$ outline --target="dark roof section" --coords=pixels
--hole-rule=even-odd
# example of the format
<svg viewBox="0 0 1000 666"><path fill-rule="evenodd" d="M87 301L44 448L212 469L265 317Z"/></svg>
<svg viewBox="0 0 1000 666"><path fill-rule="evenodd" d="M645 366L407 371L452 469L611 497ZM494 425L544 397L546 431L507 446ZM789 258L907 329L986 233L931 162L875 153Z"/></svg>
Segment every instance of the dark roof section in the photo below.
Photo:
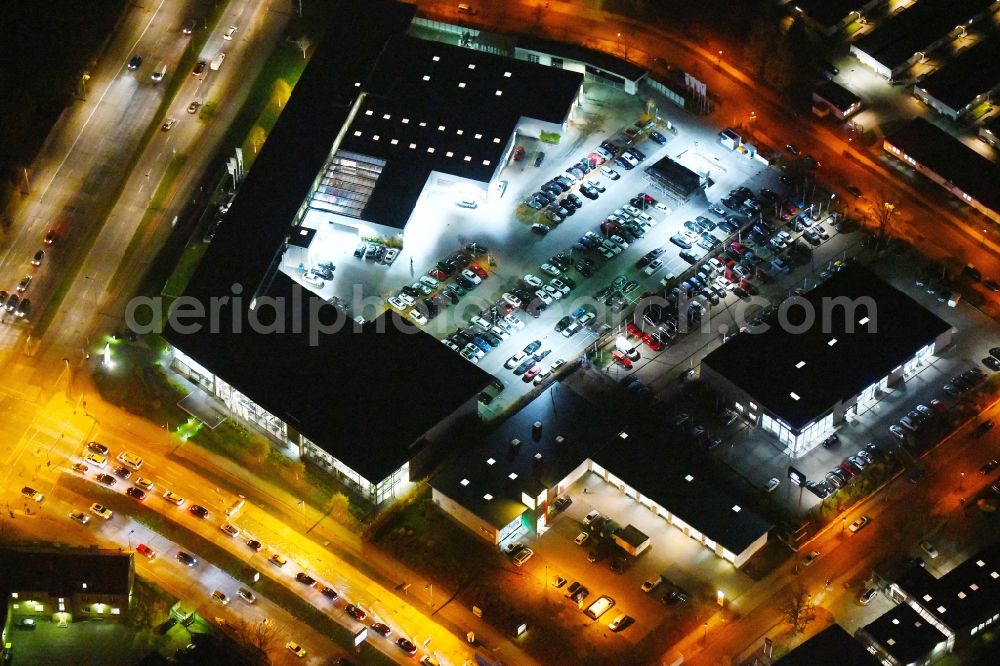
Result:
<svg viewBox="0 0 1000 666"><path fill-rule="evenodd" d="M998 139L1000 139L1000 114L997 114L981 126L981 129L988 132Z"/></svg>
<svg viewBox="0 0 1000 666"><path fill-rule="evenodd" d="M995 543L969 558L940 578L936 578L923 568L915 567L897 582L898 586L947 626L958 632L986 621L1000 611L1000 543Z"/></svg>
<svg viewBox="0 0 1000 666"><path fill-rule="evenodd" d="M613 534L628 544L636 548L646 543L649 539L647 535L633 525L629 524L622 528L616 529Z"/></svg>
<svg viewBox="0 0 1000 666"><path fill-rule="evenodd" d="M617 436L593 457L594 462L609 471L689 525L738 556L771 528L770 524L750 509L742 507L722 490L719 481L680 458L673 446L666 445L661 436L627 430L627 439Z"/></svg>
<svg viewBox="0 0 1000 666"><path fill-rule="evenodd" d="M638 81L647 74L646 70L627 61L600 51L593 50L579 45L524 36L519 36L517 40L517 47L550 54L550 55L589 64L628 80Z"/></svg>
<svg viewBox="0 0 1000 666"><path fill-rule="evenodd" d="M853 397L909 359L921 348L949 329L950 325L864 268L853 263L804 296L815 316L812 326L802 334L786 331L777 322L777 313L767 320L767 330L759 333L742 332L705 357L702 362L743 390L797 432L840 401ZM804 307L792 305L787 312L787 322L796 327L803 322ZM851 322L847 320L847 311L843 306L830 307L845 298L856 304ZM866 316L870 318L865 324L858 323ZM760 350L782 350L778 354Z"/></svg>
<svg viewBox="0 0 1000 666"><path fill-rule="evenodd" d="M429 484L498 529L504 527L528 508L520 500L523 493L535 499L544 490L552 487L608 442L617 431L603 411L564 384L556 383L515 414L505 420L482 441L447 463ZM537 420L543 424L540 436L533 436L533 425ZM493 496L489 501L483 497L487 494ZM519 445L511 444L514 439L519 440Z"/></svg>
<svg viewBox="0 0 1000 666"><path fill-rule="evenodd" d="M875 666L880 662L862 646L845 630L839 624L833 624L801 644L782 658L775 662L775 666Z"/></svg>
<svg viewBox="0 0 1000 666"><path fill-rule="evenodd" d="M860 98L849 90L832 81L825 81L814 89L813 93L843 112L845 112L853 105L861 102Z"/></svg>
<svg viewBox="0 0 1000 666"><path fill-rule="evenodd" d="M388 41L370 80L364 85L365 97L339 148L387 161L362 216L367 220L400 229L404 227L431 171L444 173L489 183L522 116L560 125L567 119L584 80L580 73L543 66L457 46L398 35Z"/></svg>
<svg viewBox="0 0 1000 666"><path fill-rule="evenodd" d="M666 190L678 198L685 200L702 186L701 176L697 173L666 156L665 156L650 167L646 168L646 173Z"/></svg>
<svg viewBox="0 0 1000 666"><path fill-rule="evenodd" d="M132 585L132 554L106 550L7 547L0 550L0 571L4 571L5 585L8 590L14 592L45 592L55 597L67 597L85 590L97 594L128 595Z"/></svg>
<svg viewBox="0 0 1000 666"><path fill-rule="evenodd" d="M875 30L859 39L854 46L891 70L895 70L916 54L944 36L958 25L963 25L993 4L996 0L920 0L898 14L880 24Z"/></svg>
<svg viewBox="0 0 1000 666"><path fill-rule="evenodd" d="M290 246L305 248L309 247L316 234L316 230L308 227L300 226L289 235L288 244Z"/></svg>
<svg viewBox="0 0 1000 666"><path fill-rule="evenodd" d="M873 621L860 630L869 636L887 653L903 664L917 663L926 656L940 643L947 641L947 636L926 619L920 616L914 608L902 602Z"/></svg>
<svg viewBox="0 0 1000 666"><path fill-rule="evenodd" d="M990 36L985 41L965 50L931 75L920 82L917 86L958 113L975 101L977 96L987 94L1000 83L1000 37Z"/></svg>
<svg viewBox="0 0 1000 666"><path fill-rule="evenodd" d="M225 330L185 332L171 325L165 333L168 340L193 359L372 482L379 482L410 458L415 440L486 386L490 376L390 312L359 332L320 299L275 271L296 214L347 118L357 92L354 83L366 81L388 38L407 30L415 7L386 0L370 0L365 3L338 3L329 27L191 281L186 295L208 304L212 298L232 296L240 284L241 299L221 306L219 319ZM247 309L252 295L287 299L283 316L284 333L257 333L247 323ZM337 332L325 332L310 324L311 311L320 311L323 323L337 325ZM256 317L269 322L274 312L259 297ZM238 330L229 325L234 319L242 324Z"/></svg>
<svg viewBox="0 0 1000 666"><path fill-rule="evenodd" d="M1000 211L1000 167L929 121L919 117L913 119L885 136L885 142L901 150L924 167L944 178L991 210Z"/></svg>
<svg viewBox="0 0 1000 666"><path fill-rule="evenodd" d="M841 22L853 11L859 10L866 2L866 0L798 0L788 6L800 11L818 24L827 28L832 28Z"/></svg>

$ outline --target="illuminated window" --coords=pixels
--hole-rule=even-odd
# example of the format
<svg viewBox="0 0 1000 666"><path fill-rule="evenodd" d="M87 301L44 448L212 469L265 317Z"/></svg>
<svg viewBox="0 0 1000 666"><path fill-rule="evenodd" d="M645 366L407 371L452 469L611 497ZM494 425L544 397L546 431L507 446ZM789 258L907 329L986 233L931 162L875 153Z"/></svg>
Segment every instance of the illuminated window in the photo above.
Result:
<svg viewBox="0 0 1000 666"><path fill-rule="evenodd" d="M737 513L741 511L741 507L737 505L734 505L731 510Z"/></svg>
<svg viewBox="0 0 1000 666"><path fill-rule="evenodd" d="M838 343L836 338L832 338L827 344L831 347Z"/></svg>
<svg viewBox="0 0 1000 666"><path fill-rule="evenodd" d="M471 156L466 155L464 158L464 161L469 162L471 162Z"/></svg>
<svg viewBox="0 0 1000 666"><path fill-rule="evenodd" d="M391 119L391 115L387 113L383 115L383 119L387 120Z"/></svg>
<svg viewBox="0 0 1000 666"><path fill-rule="evenodd" d="M498 96L502 96L502 91L500 90L496 90L495 95Z"/></svg>
<svg viewBox="0 0 1000 666"><path fill-rule="evenodd" d="M488 160L483 160L482 164L484 165L482 166L488 166L490 165L490 161Z"/></svg>
<svg viewBox="0 0 1000 666"><path fill-rule="evenodd" d="M435 152L435 148L433 147L428 147L427 150L428 153L433 153Z"/></svg>
<svg viewBox="0 0 1000 666"><path fill-rule="evenodd" d="M440 60L440 57L435 55L435 56L432 57L432 60L436 62Z"/></svg>
<svg viewBox="0 0 1000 666"><path fill-rule="evenodd" d="M451 151L447 151L446 153L446 157L453 157L454 153Z"/></svg>
<svg viewBox="0 0 1000 666"><path fill-rule="evenodd" d="M475 139L479 140L482 139L482 135L481 133L477 133L474 135Z"/></svg>
<svg viewBox="0 0 1000 666"><path fill-rule="evenodd" d="M493 498L494 497L490 494L488 493L483 496L483 499L487 501L491 501Z"/></svg>
<svg viewBox="0 0 1000 666"><path fill-rule="evenodd" d="M354 136L359 137L363 134L362 133L359 129L354 132Z"/></svg>
<svg viewBox="0 0 1000 666"><path fill-rule="evenodd" d="M411 121L407 118L403 118L402 121L403 124L407 124Z"/></svg>
<svg viewBox="0 0 1000 666"><path fill-rule="evenodd" d="M115 607L111 609L111 614L114 615L119 615L120 613L120 609Z"/></svg>
<svg viewBox="0 0 1000 666"><path fill-rule="evenodd" d="M859 325L864 325L868 323L870 319L866 316L859 320Z"/></svg>
<svg viewBox="0 0 1000 666"><path fill-rule="evenodd" d="M464 132L462 129L458 129L456 132L456 134L461 136L462 134L463 136Z"/></svg>
<svg viewBox="0 0 1000 666"><path fill-rule="evenodd" d="M465 88L466 86L467 85L463 82L460 82L458 85L459 88Z"/></svg>
<svg viewBox="0 0 1000 666"><path fill-rule="evenodd" d="M468 69L473 70L476 68L475 64L471 64L471 62L468 66Z"/></svg>
<svg viewBox="0 0 1000 666"><path fill-rule="evenodd" d="M422 78L423 81L428 81L430 80L430 76L428 75L424 75Z"/></svg>
<svg viewBox="0 0 1000 666"><path fill-rule="evenodd" d="M487 464L491 466L495 464L496 461L492 457L487 459Z"/></svg>
<svg viewBox="0 0 1000 666"><path fill-rule="evenodd" d="M694 480L694 477L691 475L689 474L684 477L686 481L690 482Z"/></svg>
<svg viewBox="0 0 1000 666"><path fill-rule="evenodd" d="M460 485L464 486L462 487L469 485L469 480L467 479L463 479L460 481Z"/></svg>
<svg viewBox="0 0 1000 666"><path fill-rule="evenodd" d="M506 78L510 78L511 76L511 72L507 71L504 72L504 77Z"/></svg>
<svg viewBox="0 0 1000 666"><path fill-rule="evenodd" d="M365 114L368 116L372 116L373 115L373 111L369 109L370 110L366 110Z"/></svg>
<svg viewBox="0 0 1000 666"><path fill-rule="evenodd" d="M373 135L373 141L377 141L381 138L380 137L379 135Z"/></svg>
<svg viewBox="0 0 1000 666"><path fill-rule="evenodd" d="M792 399L797 401L800 400L800 396L794 392L790 392L790 396Z"/></svg>
<svg viewBox="0 0 1000 666"><path fill-rule="evenodd" d="M410 143L409 146L410 149L414 149L416 148L416 144L414 143Z"/></svg>
<svg viewBox="0 0 1000 666"><path fill-rule="evenodd" d="M798 369L800 369L806 365L807 364L803 361L800 361L794 366Z"/></svg>
<svg viewBox="0 0 1000 666"><path fill-rule="evenodd" d="M393 139L390 141L391 145L397 145L398 143L398 139Z"/></svg>
<svg viewBox="0 0 1000 666"><path fill-rule="evenodd" d="M513 472L508 475L509 479L514 480L516 480L518 475L515 473Z"/></svg>

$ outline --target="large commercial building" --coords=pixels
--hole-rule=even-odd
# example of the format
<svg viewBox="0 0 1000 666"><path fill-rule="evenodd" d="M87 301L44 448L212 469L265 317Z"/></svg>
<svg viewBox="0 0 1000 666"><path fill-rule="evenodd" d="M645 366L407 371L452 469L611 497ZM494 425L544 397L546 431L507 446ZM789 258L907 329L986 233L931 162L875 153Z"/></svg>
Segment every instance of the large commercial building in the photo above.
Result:
<svg viewBox="0 0 1000 666"><path fill-rule="evenodd" d="M845 88L831 81L826 81L818 86L812 93L812 110L815 115L822 117L832 113L839 120L845 120L861 108L861 99Z"/></svg>
<svg viewBox="0 0 1000 666"><path fill-rule="evenodd" d="M882 142L884 150L938 184L967 204L995 222L1000 223L1000 167L946 132L922 118L915 118L887 134Z"/></svg>
<svg viewBox="0 0 1000 666"><path fill-rule="evenodd" d="M837 425L876 402L878 395L917 373L938 352L950 344L951 326L864 268L851 264L799 299L790 299L761 326L739 333L702 360L701 377L705 383L727 398L749 422L774 435L785 447L787 455L797 458L815 446Z"/></svg>
<svg viewBox="0 0 1000 666"><path fill-rule="evenodd" d="M551 387L489 435L447 463L430 481L434 501L463 525L491 543L498 545L524 534L537 535L544 531L554 513L553 502L590 471L662 519L664 526L671 525L724 560L740 567L766 543L770 525L753 511L742 507L718 487L718 483L659 436L626 429L604 407L592 404L563 383ZM633 526L625 526L617 536L625 551L637 554L648 548L648 539Z"/></svg>
<svg viewBox="0 0 1000 666"><path fill-rule="evenodd" d="M6 546L0 550L0 593L6 599L10 620L15 623L24 619L43 619L63 625L80 620L100 620L121 621L128 612L134 580L133 554L114 550L27 546Z"/></svg>
<svg viewBox="0 0 1000 666"><path fill-rule="evenodd" d="M870 654L844 629L838 624L833 624L805 641L786 655L774 662L775 666L876 666L880 662Z"/></svg>
<svg viewBox="0 0 1000 666"><path fill-rule="evenodd" d="M948 652L948 637L910 606L906 604L899 604L859 630L856 635L857 640L872 654L876 655L881 663L891 666L922 666L938 659Z"/></svg>
<svg viewBox="0 0 1000 666"><path fill-rule="evenodd" d="M935 72L914 86L914 95L941 114L955 120L961 115L989 98L1000 86L1000 37L992 36L964 51Z"/></svg>
<svg viewBox="0 0 1000 666"><path fill-rule="evenodd" d="M407 109L405 103L428 75L437 87L444 81L480 88L486 83L511 132L518 124L504 99L520 95L506 80L525 85L524 69L537 66L513 62L505 69L484 53L456 54L454 47L413 43L406 35L415 7L385 0L337 4L324 41L318 46L188 286L186 310L212 314L172 322L165 335L174 348L173 367L224 404L224 412L245 422L277 445L300 454L338 476L375 504L382 504L404 493L440 434L454 420L475 412L477 394L488 384L490 376L389 311L362 326L279 270L286 248L302 253L301 224L333 162L346 168L345 151L352 153L357 179L373 160L384 162L372 175L366 200L354 203L350 217L343 191L327 192L326 205L342 207L339 219L367 219L394 228L405 222L409 207L432 172L487 183L510 141L473 118L463 122L451 114L439 130L433 110L425 101ZM398 58L398 91L392 86L390 56ZM409 162L419 174L415 181L402 173ZM398 207L392 202L394 187L400 187ZM494 119L499 113L482 110L481 117ZM412 47L412 58L400 51ZM579 74L561 73L578 81ZM468 81L458 74L464 66Z"/></svg>
<svg viewBox="0 0 1000 666"><path fill-rule="evenodd" d="M870 9L882 4L883 0L798 0L787 5L799 17L814 30L825 35L832 35L841 27L855 20L859 19Z"/></svg>
<svg viewBox="0 0 1000 666"><path fill-rule="evenodd" d="M920 61L948 41L960 35L972 25L997 10L1000 4L997 0L918 0L886 20L851 45L851 52L864 64L886 79L893 80L915 63Z"/></svg>

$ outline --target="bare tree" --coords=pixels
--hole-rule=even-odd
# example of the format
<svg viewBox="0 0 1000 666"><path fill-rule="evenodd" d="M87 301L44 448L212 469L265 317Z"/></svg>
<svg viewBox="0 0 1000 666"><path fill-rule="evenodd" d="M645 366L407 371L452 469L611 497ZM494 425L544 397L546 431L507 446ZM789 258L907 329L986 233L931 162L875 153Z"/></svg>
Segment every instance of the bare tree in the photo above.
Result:
<svg viewBox="0 0 1000 666"><path fill-rule="evenodd" d="M872 199L869 204L868 213L870 219L875 229L875 240L880 247L885 245L890 237L893 224L899 213L897 204L887 196L881 195Z"/></svg>
<svg viewBox="0 0 1000 666"><path fill-rule="evenodd" d="M816 610L811 601L811 594L808 594L802 586L796 586L790 589L779 609L785 620L791 627L792 636L802 633L805 629L816 617Z"/></svg>
<svg viewBox="0 0 1000 666"><path fill-rule="evenodd" d="M232 639L241 648L243 663L265 666L269 666L271 662L268 654L276 639L276 632L274 623L267 620L253 622L240 618L227 622L227 628Z"/></svg>

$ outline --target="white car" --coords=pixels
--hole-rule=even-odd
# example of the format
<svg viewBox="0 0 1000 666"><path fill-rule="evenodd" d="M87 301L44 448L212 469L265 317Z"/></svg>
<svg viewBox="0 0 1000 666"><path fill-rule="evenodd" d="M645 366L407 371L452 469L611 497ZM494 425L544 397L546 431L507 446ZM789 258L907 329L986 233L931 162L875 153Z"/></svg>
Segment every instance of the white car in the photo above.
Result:
<svg viewBox="0 0 1000 666"><path fill-rule="evenodd" d="M302 274L302 281L306 283L321 289L325 286L325 281L317 275L311 272L312 271L308 271Z"/></svg>
<svg viewBox="0 0 1000 666"><path fill-rule="evenodd" d="M462 350L461 355L471 361L477 363L480 359L484 358L485 354L478 346L472 343L468 343Z"/></svg>
<svg viewBox="0 0 1000 666"><path fill-rule="evenodd" d="M563 294L561 290L550 284L543 285L543 290L551 296L554 300L558 300L562 298Z"/></svg>
<svg viewBox="0 0 1000 666"><path fill-rule="evenodd" d="M538 277L531 274L527 274L521 279L527 284L536 289L541 287L543 283Z"/></svg>
<svg viewBox="0 0 1000 666"><path fill-rule="evenodd" d="M512 369L516 367L527 355L524 351L518 351L509 358L506 362L504 366L507 369Z"/></svg>
<svg viewBox="0 0 1000 666"><path fill-rule="evenodd" d="M534 293L544 304L548 305L552 303L554 299L542 288L538 288Z"/></svg>
<svg viewBox="0 0 1000 666"><path fill-rule="evenodd" d="M179 507L184 505L185 499L177 495L171 491L168 490L164 492L163 497L165 500Z"/></svg>
<svg viewBox="0 0 1000 666"><path fill-rule="evenodd" d="M228 596L219 590L214 590L210 595L212 600L216 603L223 606L228 605L229 601Z"/></svg>
<svg viewBox="0 0 1000 666"><path fill-rule="evenodd" d="M591 525L595 520L600 517L600 513L596 510L593 510L587 514L583 520L583 524L587 526Z"/></svg>
<svg viewBox="0 0 1000 666"><path fill-rule="evenodd" d="M607 166L602 166L600 169L600 173L614 181L618 180L621 177L619 173L613 169Z"/></svg>
<svg viewBox="0 0 1000 666"><path fill-rule="evenodd" d="M552 373L552 367L550 366L544 369L543 369L535 376L534 381L534 385L540 385L550 377Z"/></svg>
<svg viewBox="0 0 1000 666"><path fill-rule="evenodd" d="M541 270L551 276L556 277L560 275L561 273L560 269L553 265L549 263L543 263L540 267Z"/></svg>
<svg viewBox="0 0 1000 666"><path fill-rule="evenodd" d="M83 525L89 524L90 517L84 513L79 511L70 512L69 516L71 519Z"/></svg>
<svg viewBox="0 0 1000 666"><path fill-rule="evenodd" d="M509 292L505 292L502 297L504 301L513 307L517 308L521 306L522 304L521 300Z"/></svg>
<svg viewBox="0 0 1000 666"><path fill-rule="evenodd" d="M223 39L227 41L231 41L235 33L237 32L238 28L237 26L231 26L224 32Z"/></svg>
<svg viewBox="0 0 1000 666"><path fill-rule="evenodd" d="M392 264L399 254L399 250L395 248L390 248L386 250L385 255L383 259L383 263L387 265Z"/></svg>
<svg viewBox="0 0 1000 666"><path fill-rule="evenodd" d="M222 531L231 537L235 537L239 536L239 529L229 523L225 523L219 527Z"/></svg>
<svg viewBox="0 0 1000 666"><path fill-rule="evenodd" d="M487 320L483 317L478 315L470 319L470 323L475 326L478 326L484 330L490 330L492 327L492 323Z"/></svg>
<svg viewBox="0 0 1000 666"><path fill-rule="evenodd" d="M286 645L286 649L287 649L298 658L303 658L307 655L307 651L300 645L294 642L290 641Z"/></svg>
<svg viewBox="0 0 1000 666"><path fill-rule="evenodd" d="M520 567L529 559L533 556L533 552L529 547L524 547L515 554L513 558L513 562L516 566Z"/></svg>
<svg viewBox="0 0 1000 666"><path fill-rule="evenodd" d="M154 482L148 479L141 477L135 480L134 485L148 492L154 489Z"/></svg>
<svg viewBox="0 0 1000 666"><path fill-rule="evenodd" d="M561 280L557 279L553 279L549 284L559 290L564 295L568 295L571 291L569 286Z"/></svg>
<svg viewBox="0 0 1000 666"><path fill-rule="evenodd" d="M104 456L94 453L86 453L85 460L95 465L100 468L104 468L106 465L106 459Z"/></svg>
<svg viewBox="0 0 1000 666"><path fill-rule="evenodd" d="M90 512L108 521L113 515L113 511L98 503L95 503L90 506Z"/></svg>
<svg viewBox="0 0 1000 666"><path fill-rule="evenodd" d="M662 576L655 576L655 577L645 580L641 586L641 590L644 592L650 592L656 588L661 584L662 580Z"/></svg>
<svg viewBox="0 0 1000 666"><path fill-rule="evenodd" d="M769 493L772 492L780 486L780 480L776 477L772 477L767 483L765 487L765 491Z"/></svg>
<svg viewBox="0 0 1000 666"><path fill-rule="evenodd" d="M459 353L461 350L457 344L448 339L443 339L442 342L448 348L457 353Z"/></svg>
<svg viewBox="0 0 1000 666"><path fill-rule="evenodd" d="M589 539L589 534L586 532L581 532L573 541L578 545L584 545Z"/></svg>
<svg viewBox="0 0 1000 666"><path fill-rule="evenodd" d="M930 558L934 559L938 557L938 552L934 546L928 541L924 541L920 543L920 547Z"/></svg>
<svg viewBox="0 0 1000 666"><path fill-rule="evenodd" d="M413 309L409 311L408 316L414 323L421 326L427 324L428 320L425 315L421 313L418 309Z"/></svg>
<svg viewBox="0 0 1000 666"><path fill-rule="evenodd" d="M409 304L405 303L399 296L392 296L387 299L389 305L396 310L401 312L406 310L413 303Z"/></svg>
<svg viewBox="0 0 1000 666"><path fill-rule="evenodd" d="M666 214L670 214L673 210L663 203L658 201L655 205L656 209Z"/></svg>
<svg viewBox="0 0 1000 666"><path fill-rule="evenodd" d="M254 604L256 600L256 597L252 591L246 588L242 587L238 589L238 594L246 603L250 604Z"/></svg>
<svg viewBox="0 0 1000 666"><path fill-rule="evenodd" d="M630 622L630 617L625 614L620 614L610 622L608 626L612 631L617 631L624 626L627 626L627 622Z"/></svg>
<svg viewBox="0 0 1000 666"><path fill-rule="evenodd" d="M504 317L504 321L518 329L524 328L524 324L522 320L514 314L509 314Z"/></svg>
<svg viewBox="0 0 1000 666"><path fill-rule="evenodd" d="M476 285L480 284L483 280L476 273L468 269L464 269L461 274L464 277L469 280Z"/></svg>
<svg viewBox="0 0 1000 666"><path fill-rule="evenodd" d="M170 130L177 124L177 119L171 117L165 119L161 126L161 130L165 132Z"/></svg>
<svg viewBox="0 0 1000 666"><path fill-rule="evenodd" d="M863 515L851 523L848 528L852 533L856 533L867 525L871 520L869 516Z"/></svg>
<svg viewBox="0 0 1000 666"><path fill-rule="evenodd" d="M435 278L428 275L424 275L419 278L419 281L431 289L435 289L440 286L440 282Z"/></svg>

